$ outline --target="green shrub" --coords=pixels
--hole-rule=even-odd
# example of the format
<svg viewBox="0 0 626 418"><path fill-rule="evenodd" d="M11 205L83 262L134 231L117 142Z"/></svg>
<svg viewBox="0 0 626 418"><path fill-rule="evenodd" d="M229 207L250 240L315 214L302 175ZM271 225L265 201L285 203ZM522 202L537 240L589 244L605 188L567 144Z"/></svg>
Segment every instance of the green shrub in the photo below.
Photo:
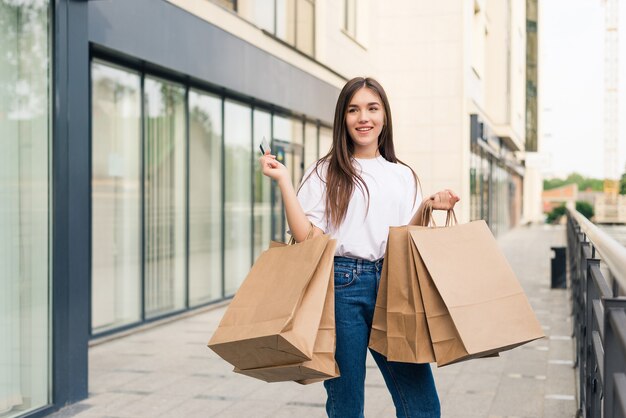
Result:
<svg viewBox="0 0 626 418"><path fill-rule="evenodd" d="M593 206L589 203L585 201L577 201L575 206L577 211L584 215L587 219L591 219L594 215L594 211Z"/></svg>
<svg viewBox="0 0 626 418"><path fill-rule="evenodd" d="M565 204L560 206L556 207L549 213L548 214L546 219L546 223L557 223L561 216L563 216L566 212Z"/></svg>

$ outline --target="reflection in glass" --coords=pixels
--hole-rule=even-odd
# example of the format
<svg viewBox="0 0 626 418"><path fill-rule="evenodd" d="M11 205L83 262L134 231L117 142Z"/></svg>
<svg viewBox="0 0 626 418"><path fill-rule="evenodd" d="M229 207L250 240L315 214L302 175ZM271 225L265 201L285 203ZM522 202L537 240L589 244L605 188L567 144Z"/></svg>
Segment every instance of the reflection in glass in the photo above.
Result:
<svg viewBox="0 0 626 418"><path fill-rule="evenodd" d="M332 129L325 127L321 126L319 132L319 156L322 157L326 155L329 152L332 145L333 137Z"/></svg>
<svg viewBox="0 0 626 418"><path fill-rule="evenodd" d="M315 10L313 1L308 0L297 0L297 5L296 9L297 13L296 20L296 48L307 54L312 56L314 52L314 37L315 33L314 26L315 20L314 16Z"/></svg>
<svg viewBox="0 0 626 418"><path fill-rule="evenodd" d="M144 159L145 273L145 313L147 318L153 317L185 307L185 251L186 247L185 220L185 92L182 86L152 78L146 78L144 83L145 119Z"/></svg>
<svg viewBox="0 0 626 418"><path fill-rule="evenodd" d="M276 36L291 45L295 45L295 0L276 0Z"/></svg>
<svg viewBox="0 0 626 418"><path fill-rule="evenodd" d="M225 153L224 169L225 181L224 223L225 240L224 244L225 258L225 295L232 295L244 279L251 265L252 236L251 223L252 174L251 169L251 109L247 106L226 100L224 117Z"/></svg>
<svg viewBox="0 0 626 418"><path fill-rule="evenodd" d="M141 109L140 78L138 74L115 68L95 61L92 66L92 255L91 321L92 332L96 333L141 320L141 262L140 161Z"/></svg>
<svg viewBox="0 0 626 418"><path fill-rule="evenodd" d="M254 163L254 251L253 258L256 259L261 252L268 248L271 237L271 196L270 192L271 186L270 180L262 174L259 163ZM269 142L271 138L271 115L266 111L254 110L254 118L253 141L258 144L264 136Z"/></svg>
<svg viewBox="0 0 626 418"><path fill-rule="evenodd" d="M190 183L189 208L189 289L190 305L196 305L220 298L222 294L221 253L221 145L222 139L221 98L191 90L189 94L189 125L190 133L189 179Z"/></svg>
<svg viewBox="0 0 626 418"><path fill-rule="evenodd" d="M0 110L0 413L6 418L24 414L49 403L50 383L49 276L49 222L50 206L49 197L50 95L50 36L49 1L1 1L0 6Z"/></svg>
<svg viewBox="0 0 626 418"><path fill-rule="evenodd" d="M305 147L304 166L305 170L309 168L312 164L316 162L319 157L318 148L318 144L317 125L307 122L305 126Z"/></svg>

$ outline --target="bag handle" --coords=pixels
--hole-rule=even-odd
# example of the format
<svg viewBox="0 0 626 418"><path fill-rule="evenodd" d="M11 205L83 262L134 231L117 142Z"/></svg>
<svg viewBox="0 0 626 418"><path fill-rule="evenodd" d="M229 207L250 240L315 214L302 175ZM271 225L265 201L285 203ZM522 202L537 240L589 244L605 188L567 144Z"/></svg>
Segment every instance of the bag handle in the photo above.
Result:
<svg viewBox="0 0 626 418"><path fill-rule="evenodd" d="M430 227L435 227L437 226L433 216L433 201L430 199L424 201L420 207L417 214L417 225L421 226ZM445 227L452 226L458 224L457 218L453 209L448 209L446 215Z"/></svg>
<svg viewBox="0 0 626 418"><path fill-rule="evenodd" d="M313 223L309 221L310 225L310 228L308 233L304 241L305 241L311 238L313 234L314 228L314 227ZM292 245L296 244L295 238L292 234L288 242L288 245Z"/></svg>

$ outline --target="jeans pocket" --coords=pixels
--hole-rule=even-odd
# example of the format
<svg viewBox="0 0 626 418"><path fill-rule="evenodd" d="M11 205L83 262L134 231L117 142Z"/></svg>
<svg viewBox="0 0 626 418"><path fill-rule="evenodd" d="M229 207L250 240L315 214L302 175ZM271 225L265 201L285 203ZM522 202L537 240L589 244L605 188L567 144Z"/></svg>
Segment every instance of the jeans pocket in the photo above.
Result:
<svg viewBox="0 0 626 418"><path fill-rule="evenodd" d="M347 287L354 283L356 279L356 270L349 268L335 267L334 274L334 285L335 289L339 289Z"/></svg>

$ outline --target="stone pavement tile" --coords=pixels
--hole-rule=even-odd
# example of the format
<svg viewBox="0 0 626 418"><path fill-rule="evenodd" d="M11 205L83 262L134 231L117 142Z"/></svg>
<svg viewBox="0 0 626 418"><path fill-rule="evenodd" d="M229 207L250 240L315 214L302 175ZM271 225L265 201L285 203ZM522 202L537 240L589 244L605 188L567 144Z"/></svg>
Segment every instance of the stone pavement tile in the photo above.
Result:
<svg viewBox="0 0 626 418"><path fill-rule="evenodd" d="M160 418L191 418L212 416L219 413L219 412L234 403L231 401L222 401L192 398L185 401L173 408L157 416Z"/></svg>
<svg viewBox="0 0 626 418"><path fill-rule="evenodd" d="M262 401L254 400L256 401L241 400L234 403L213 416L221 418L241 418L245 417L264 418L273 417L278 408L275 402L271 400Z"/></svg>
<svg viewBox="0 0 626 418"><path fill-rule="evenodd" d="M563 319L559 318L559 320L551 321L549 333L553 335L572 335L572 323L571 318L567 317L569 318Z"/></svg>
<svg viewBox="0 0 626 418"><path fill-rule="evenodd" d="M122 415L120 411L127 406L134 403L139 402L147 395L142 395L127 393L107 393L90 398L82 402L93 406L80 415L81 418L88 417L103 417L107 416L124 417L129 415ZM57 414L50 415L50 418L58 418ZM64 410L59 411L61 414Z"/></svg>
<svg viewBox="0 0 626 418"><path fill-rule="evenodd" d="M470 373L489 373L498 375L502 374L507 366L507 363L504 359L507 353L505 352L498 357L490 358L482 358L465 361L458 365L462 365L461 374Z"/></svg>
<svg viewBox="0 0 626 418"><path fill-rule="evenodd" d="M545 396L555 395L576 396L576 389L574 386L575 381L573 376L565 379L552 378L548 378L545 383Z"/></svg>
<svg viewBox="0 0 626 418"><path fill-rule="evenodd" d="M542 376L544 379L547 374L547 365L545 361L529 361L525 359L519 359L515 361L507 361L503 371L505 376L515 375L530 376Z"/></svg>
<svg viewBox="0 0 626 418"><path fill-rule="evenodd" d="M575 369L572 368L571 365L554 365L550 364L548 369L547 380L556 382L563 381L569 381L571 385L571 389L570 392L574 393L575 385L576 377L577 377Z"/></svg>
<svg viewBox="0 0 626 418"><path fill-rule="evenodd" d="M285 382L267 383L261 382L261 385L255 385L256 388L246 396L246 399L251 400L272 400L281 403L287 403L293 400L299 400L301 391L302 392L308 388L292 382Z"/></svg>
<svg viewBox="0 0 626 418"><path fill-rule="evenodd" d="M446 417L452 415L464 416L468 418L483 417L487 416L494 399L495 394L486 392L476 393L456 393L452 392L447 394L445 401L442 404L442 416Z"/></svg>
<svg viewBox="0 0 626 418"><path fill-rule="evenodd" d="M155 391L155 394L167 396L177 396L187 398L192 398L204 392L209 388L219 384L219 380L215 379L211 379L203 376L193 376L183 375L181 379L177 380L171 384L166 385Z"/></svg>
<svg viewBox="0 0 626 418"><path fill-rule="evenodd" d="M324 407L315 405L313 406L305 406L307 405L300 406L288 405L282 407L275 411L273 411L271 417L274 418L293 418L297 417L302 418L323 418L327 416Z"/></svg>
<svg viewBox="0 0 626 418"><path fill-rule="evenodd" d="M525 361L541 363L546 363L548 359L548 347L544 346L528 346L524 345L524 346L517 347L506 352L506 361L512 362L521 361Z"/></svg>
<svg viewBox="0 0 626 418"><path fill-rule="evenodd" d="M545 381L528 378L516 378L504 377L497 391L491 408L489 413L493 415L520 417L518 416L542 417L543 399L545 391L544 388Z"/></svg>
<svg viewBox="0 0 626 418"><path fill-rule="evenodd" d="M144 417L149 418L156 417L169 411L177 407L186 401L186 398L174 396L168 396L160 394L150 394L137 401L128 403L116 411L115 415L122 417Z"/></svg>
<svg viewBox="0 0 626 418"><path fill-rule="evenodd" d="M386 385L375 387L366 385L365 392L365 416L376 416L383 412L388 405L393 404L392 398L386 386ZM395 414L391 416L395 416Z"/></svg>
<svg viewBox="0 0 626 418"><path fill-rule="evenodd" d="M561 340L551 339L549 345L549 352L550 350L549 358L550 360L557 359L574 359L574 340L570 339L566 340Z"/></svg>
<svg viewBox="0 0 626 418"><path fill-rule="evenodd" d="M89 377L89 391L90 395L100 393L104 393L118 388L123 385L127 384L146 375L146 373L142 373L123 371L105 371L101 369L94 370L90 370Z"/></svg>
<svg viewBox="0 0 626 418"><path fill-rule="evenodd" d="M469 373L458 376L453 383L449 391L451 393L486 393L495 394L500 383L501 376L499 375L488 373Z"/></svg>
<svg viewBox="0 0 626 418"><path fill-rule="evenodd" d="M60 411L50 416L56 418L69 418L84 417L88 417L90 413L91 405L80 403L76 404L70 405L68 407L64 408Z"/></svg>
<svg viewBox="0 0 626 418"><path fill-rule="evenodd" d="M577 408L575 400L564 400L546 399L544 402L543 417L550 418L573 418L576 416L576 412Z"/></svg>
<svg viewBox="0 0 626 418"><path fill-rule="evenodd" d="M157 359L159 370L163 372L176 373L181 373L195 375L210 375L208 376L224 375L232 373L233 368L231 365L220 359L211 358L205 355L186 355L182 356L177 356L175 360Z"/></svg>
<svg viewBox="0 0 626 418"><path fill-rule="evenodd" d="M151 393L155 392L163 388L172 386L176 384L180 381L185 378L185 375L177 373L166 373L158 371L157 372L148 374L119 386L119 390L123 392L126 391L135 391Z"/></svg>
<svg viewBox="0 0 626 418"><path fill-rule="evenodd" d="M259 388L266 383L246 376L245 376L232 373L221 380L219 384L210 386L203 390L202 395L227 398L228 399L244 399Z"/></svg>

